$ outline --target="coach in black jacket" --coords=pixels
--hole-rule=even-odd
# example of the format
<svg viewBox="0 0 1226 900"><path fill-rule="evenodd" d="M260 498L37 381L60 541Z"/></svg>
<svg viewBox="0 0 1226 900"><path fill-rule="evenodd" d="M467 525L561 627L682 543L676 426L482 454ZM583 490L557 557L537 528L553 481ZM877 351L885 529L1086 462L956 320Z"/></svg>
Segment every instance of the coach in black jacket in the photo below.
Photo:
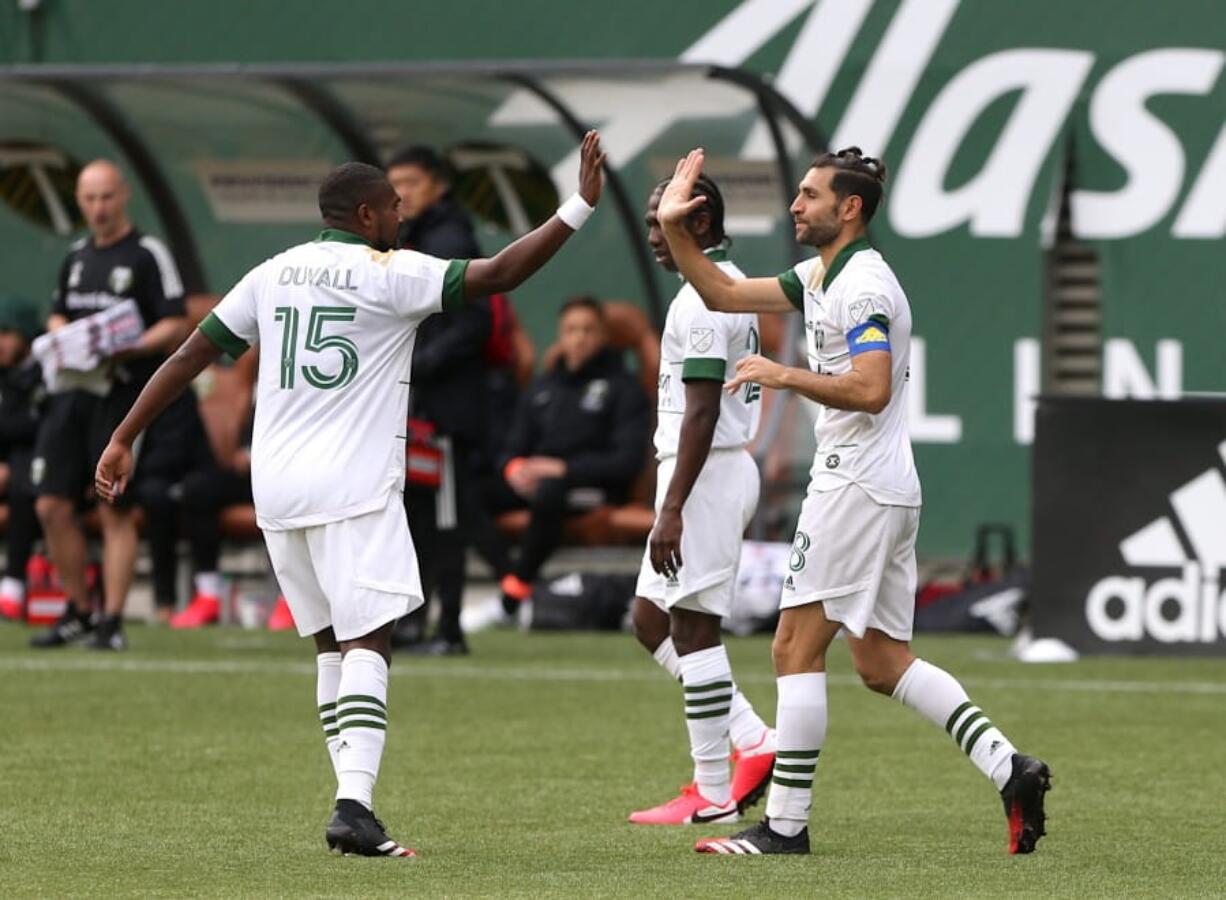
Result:
<svg viewBox="0 0 1226 900"><path fill-rule="evenodd" d="M508 611L531 594L531 583L560 540L564 516L607 502L624 502L632 483L644 466L650 423L649 405L638 382L627 370L620 354L606 346L604 314L597 300L579 296L562 305L559 322L559 358L552 370L536 379L522 397L505 444L501 467L504 479L498 505L504 508L528 507L532 515L511 574L502 579L502 588Z"/></svg>
<svg viewBox="0 0 1226 900"><path fill-rule="evenodd" d="M491 330L489 299L470 300L461 310L427 318L418 329L411 369L410 417L430 422L445 445L444 483L437 491L406 486L405 500L409 524L417 551L426 601L437 592L440 608L435 639L421 642L425 610L401 622L393 645L439 655L468 653L459 621L465 577L465 550L468 545L497 546L492 522L481 501L481 470L490 471L488 378L484 352ZM481 256L470 219L452 196L446 162L430 147L411 147L395 155L388 164L388 176L401 200L399 246L445 259L467 259Z"/></svg>

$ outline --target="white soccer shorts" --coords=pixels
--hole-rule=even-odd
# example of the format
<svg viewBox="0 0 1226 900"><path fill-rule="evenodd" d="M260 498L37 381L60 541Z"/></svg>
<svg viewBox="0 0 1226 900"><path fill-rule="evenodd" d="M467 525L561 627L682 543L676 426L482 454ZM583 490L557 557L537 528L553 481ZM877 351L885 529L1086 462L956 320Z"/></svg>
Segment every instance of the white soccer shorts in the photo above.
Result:
<svg viewBox="0 0 1226 900"><path fill-rule="evenodd" d="M651 601L664 610L679 607L725 618L731 611L744 533L755 512L759 495L759 475L756 463L746 450L738 448L711 451L682 510L681 570L675 579L668 579L652 570L649 547L645 549L636 587L636 595ZM671 457L659 462L655 503L657 514L664 500L677 460Z"/></svg>
<svg viewBox="0 0 1226 900"><path fill-rule="evenodd" d="M781 597L782 610L822 601L827 619L838 622L859 639L870 628L880 630L896 640L909 641L912 635L917 578L915 548L920 508L879 505L860 486L853 483L831 491L808 493L802 505Z"/></svg>
<svg viewBox="0 0 1226 900"><path fill-rule="evenodd" d="M402 494L392 490L384 508L367 514L312 527L263 533L276 577L289 605L300 636L306 637L331 626L338 641L355 640L424 605L416 554L407 523Z"/></svg>

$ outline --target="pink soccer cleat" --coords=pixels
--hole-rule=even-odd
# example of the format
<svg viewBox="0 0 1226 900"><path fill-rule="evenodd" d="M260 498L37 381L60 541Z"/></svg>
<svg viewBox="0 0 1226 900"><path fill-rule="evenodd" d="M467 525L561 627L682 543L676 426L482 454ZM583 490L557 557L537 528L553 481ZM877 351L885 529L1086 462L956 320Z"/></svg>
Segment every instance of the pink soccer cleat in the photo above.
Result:
<svg viewBox="0 0 1226 900"><path fill-rule="evenodd" d="M633 824L660 825L703 824L723 824L736 822L740 818L734 798L724 805L713 804L701 795L696 784L692 783L681 788L679 796L661 805L645 810L633 812L629 817L629 822Z"/></svg>

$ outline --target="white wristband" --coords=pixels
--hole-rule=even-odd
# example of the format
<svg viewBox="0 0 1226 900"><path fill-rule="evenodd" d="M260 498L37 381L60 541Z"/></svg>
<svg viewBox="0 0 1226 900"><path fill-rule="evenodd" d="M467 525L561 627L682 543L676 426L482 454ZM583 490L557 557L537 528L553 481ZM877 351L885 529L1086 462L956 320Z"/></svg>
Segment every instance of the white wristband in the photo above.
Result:
<svg viewBox="0 0 1226 900"><path fill-rule="evenodd" d="M578 231L594 212L594 208L587 203L580 194L575 192L557 209L556 216L574 231Z"/></svg>

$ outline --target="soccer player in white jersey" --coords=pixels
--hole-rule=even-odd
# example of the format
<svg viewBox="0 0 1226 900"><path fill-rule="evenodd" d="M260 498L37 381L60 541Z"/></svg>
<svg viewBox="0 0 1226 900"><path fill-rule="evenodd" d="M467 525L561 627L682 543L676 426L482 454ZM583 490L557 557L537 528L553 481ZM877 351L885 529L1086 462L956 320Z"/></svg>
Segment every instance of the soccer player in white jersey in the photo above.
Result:
<svg viewBox="0 0 1226 900"><path fill-rule="evenodd" d="M785 367L757 355L742 360L726 387L731 393L756 385L793 391L822 405L816 428L817 450L794 541L773 649L778 688L777 755L765 821L731 837L701 840L696 850L721 854L809 853L808 823L814 775L827 730L826 651L840 629L845 629L855 668L866 686L896 699L945 730L1001 794L1007 815L1010 853L1029 853L1044 832L1044 795L1049 786L1049 768L1039 760L1020 754L950 674L910 653L916 577L915 546L921 499L905 415L912 312L892 269L867 241L867 227L882 197L886 165L851 148L818 156L807 170L791 208L798 242L814 246L819 254L775 278L733 279L707 260L683 224L704 201L691 195L704 156L698 149L681 161L657 211L677 266L712 309L729 312L803 311L810 369Z"/></svg>
<svg viewBox="0 0 1226 900"><path fill-rule="evenodd" d="M745 448L756 432L760 414L760 388L750 384L734 394L724 394L722 385L735 376L737 362L759 351L757 315L710 312L692 286L684 282L668 309L662 340L658 389L656 522L644 555L632 610L636 637L670 675L682 682L685 714L694 765L694 780L667 803L630 814L634 824L730 823L764 794L774 763L774 736L736 686L720 632L721 619L730 613L743 534L756 508L759 484L757 466ZM706 201L688 217L683 225L710 262L732 279L745 276L726 256L723 198L716 184L707 176L698 176L692 190ZM655 213L666 181L651 193L645 216L649 242L660 266L677 272ZM729 743L736 761L735 772L729 770Z"/></svg>
<svg viewBox="0 0 1226 900"><path fill-rule="evenodd" d="M381 169L353 162L333 170L320 186L319 203L325 229L315 241L290 248L250 271L152 378L112 437L98 464L95 481L98 494L110 502L122 493L132 469L132 445L154 417L223 351L238 357L256 340L262 344L252 452L253 501L273 566L302 636L313 635L318 653L317 705L337 780L336 806L324 836L330 849L348 854L411 857L415 852L391 839L372 811L372 796L388 725L387 680L393 622L423 604L417 561L403 507L405 459L404 415L416 329L427 316L459 307L468 298L514 289L547 262L590 214L601 193L603 158L597 133L589 132L582 141L579 189L548 221L489 259L441 260L408 250L391 251L397 232L399 199Z"/></svg>

